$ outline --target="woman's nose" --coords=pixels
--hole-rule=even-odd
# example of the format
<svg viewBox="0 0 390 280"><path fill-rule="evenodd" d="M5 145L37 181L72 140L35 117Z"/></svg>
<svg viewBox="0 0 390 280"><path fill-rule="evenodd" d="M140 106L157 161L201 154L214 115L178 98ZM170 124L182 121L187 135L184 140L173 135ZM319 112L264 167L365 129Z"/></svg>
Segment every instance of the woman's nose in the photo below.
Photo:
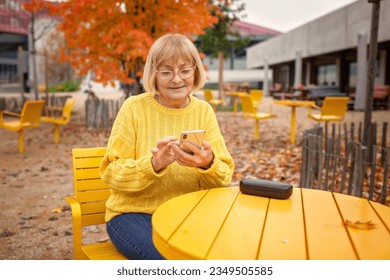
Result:
<svg viewBox="0 0 390 280"><path fill-rule="evenodd" d="M179 71L173 73L173 75L174 75L172 79L172 83L173 82L177 83L182 81L181 77L180 77L178 72Z"/></svg>

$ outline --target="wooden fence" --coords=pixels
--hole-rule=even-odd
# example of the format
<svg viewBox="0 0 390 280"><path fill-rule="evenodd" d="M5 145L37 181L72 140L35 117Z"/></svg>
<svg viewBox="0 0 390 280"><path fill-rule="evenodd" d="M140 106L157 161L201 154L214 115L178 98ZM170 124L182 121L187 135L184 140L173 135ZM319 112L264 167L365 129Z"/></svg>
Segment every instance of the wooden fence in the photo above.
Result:
<svg viewBox="0 0 390 280"><path fill-rule="evenodd" d="M23 100L19 97L0 97L0 110L5 110L20 113L24 104L26 100L31 100L31 98L26 98ZM73 96L68 96L60 95L62 96L53 95L49 95L48 100L44 97L41 99L45 100L45 107L50 106L63 107L67 98Z"/></svg>
<svg viewBox="0 0 390 280"><path fill-rule="evenodd" d="M87 99L85 102L85 123L87 128L92 129L105 129L110 130L114 120L117 114L125 99L125 96L117 100L111 100L99 99L95 94L89 94ZM19 113L21 112L23 105L25 101L30 100L27 97L24 101L19 97L0 97L0 110L6 110L14 112ZM41 98L46 101L44 106L50 106L63 107L67 98L73 96L65 96L49 95L47 101L45 97Z"/></svg>
<svg viewBox="0 0 390 280"><path fill-rule="evenodd" d="M112 124L122 105L125 99L125 97L115 100L109 100L101 99L97 98L95 94L90 94L85 102L85 121L87 128L92 129L92 128L101 129L107 129L107 130L111 129Z"/></svg>
<svg viewBox="0 0 390 280"><path fill-rule="evenodd" d="M388 124L385 121L382 125L382 136L378 142L377 136L377 124L373 123L371 127L373 136L366 147L361 144L362 136L362 125L360 122L355 136L355 123L350 123L349 129L347 124L339 125L336 132L336 125L332 123L332 130L329 132L327 127L316 126L311 129L305 131L302 144L302 161L300 182L300 186L306 188L315 188L339 192L366 198L386 204L390 203L390 201L386 201L389 189L388 183L390 156L390 147L386 145Z"/></svg>

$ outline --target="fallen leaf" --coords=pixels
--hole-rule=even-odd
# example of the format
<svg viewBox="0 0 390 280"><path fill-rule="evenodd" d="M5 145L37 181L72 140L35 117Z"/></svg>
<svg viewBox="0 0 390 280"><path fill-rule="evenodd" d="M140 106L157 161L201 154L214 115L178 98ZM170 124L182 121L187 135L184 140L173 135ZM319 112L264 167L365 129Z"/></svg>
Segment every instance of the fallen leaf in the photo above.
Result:
<svg viewBox="0 0 390 280"><path fill-rule="evenodd" d="M52 209L51 212L56 213L61 213L62 211L62 206L59 206L59 207Z"/></svg>
<svg viewBox="0 0 390 280"><path fill-rule="evenodd" d="M358 229L363 230L369 230L374 229L376 228L376 224L372 223L371 221L363 222L357 221L355 222L349 221L347 218L344 223L345 226L347 226Z"/></svg>

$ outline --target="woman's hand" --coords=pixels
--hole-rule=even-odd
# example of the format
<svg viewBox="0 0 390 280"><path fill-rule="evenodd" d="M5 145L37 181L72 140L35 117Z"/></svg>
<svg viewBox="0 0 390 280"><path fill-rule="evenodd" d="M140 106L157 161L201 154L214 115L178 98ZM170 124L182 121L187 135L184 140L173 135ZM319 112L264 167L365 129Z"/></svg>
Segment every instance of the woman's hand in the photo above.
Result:
<svg viewBox="0 0 390 280"><path fill-rule="evenodd" d="M172 142L168 144L170 145L174 154L176 161L181 165L191 167L198 167L203 169L207 169L213 164L214 157L211 146L207 141L203 141L202 145L202 149L200 149L194 145L188 142L184 142L183 145L191 151L193 152L193 155L187 153L180 149L177 143Z"/></svg>
<svg viewBox="0 0 390 280"><path fill-rule="evenodd" d="M175 155L172 151L170 143L176 143L177 137L175 136L168 136L156 142L156 148L152 148L151 151L153 156L152 161L152 165L155 172L157 172L165 168L173 162L175 161Z"/></svg>

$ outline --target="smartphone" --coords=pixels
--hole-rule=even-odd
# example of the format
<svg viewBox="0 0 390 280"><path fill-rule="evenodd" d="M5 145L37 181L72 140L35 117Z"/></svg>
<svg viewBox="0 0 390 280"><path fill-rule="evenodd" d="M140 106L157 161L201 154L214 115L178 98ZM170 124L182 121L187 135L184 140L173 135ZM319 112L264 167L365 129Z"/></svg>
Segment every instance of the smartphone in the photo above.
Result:
<svg viewBox="0 0 390 280"><path fill-rule="evenodd" d="M181 134L179 147L184 151L187 153L192 154L193 154L193 152L183 146L184 141L185 142L189 142L196 146L200 149L202 148L202 143L205 137L205 130L189 130L187 131L182 131Z"/></svg>

